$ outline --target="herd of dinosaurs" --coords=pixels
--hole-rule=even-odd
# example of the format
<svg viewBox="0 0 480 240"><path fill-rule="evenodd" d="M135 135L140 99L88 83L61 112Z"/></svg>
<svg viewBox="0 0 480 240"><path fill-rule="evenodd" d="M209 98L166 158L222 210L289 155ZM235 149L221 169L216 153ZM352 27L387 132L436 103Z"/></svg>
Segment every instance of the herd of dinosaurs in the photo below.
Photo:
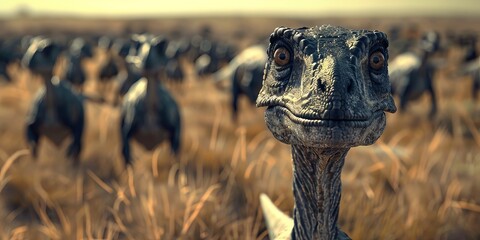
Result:
<svg viewBox="0 0 480 240"><path fill-rule="evenodd" d="M235 55L235 49L199 39L196 46L150 34L133 34L128 40L103 38L100 45L107 54L107 59L99 74L99 80L104 83L115 77L119 82L116 104L120 105L120 129L122 144L122 155L126 165L133 163L130 141L135 140L150 151L165 141L169 142L173 153L178 154L181 143L182 119L177 102L158 76L181 82L184 77L180 57L187 56L194 60L196 73L200 76L208 74L217 82L230 78L233 119L238 115L238 99L242 94L259 107L266 107L265 116L266 125L276 139L291 146L293 162L293 190L295 205L292 219L279 211L265 195L261 195L261 203L271 239L349 239L348 235L339 229L337 224L341 192L340 175L347 152L353 147L373 144L381 135L386 125L386 112L395 113L394 94L399 98L399 108L402 112L410 102L426 91L431 95L432 104L430 116L434 116L437 111L434 83L435 72L441 66L430 59L442 49L440 34L427 31L410 51L398 54L390 61L389 50L396 44L383 31L353 30L327 25L318 27L293 29L285 27L276 28L270 36L268 45L254 45ZM5 81L12 81L5 67L13 58L21 59L21 65L42 78L44 83L38 91L27 117L26 138L33 156L37 155L39 142L43 136L58 146L70 135L72 139L66 154L78 164L82 146L85 113L84 102L93 98L84 93L85 71L82 67L82 60L93 56L92 45L81 38L75 38L67 47L50 38L39 36L19 41L19 48L24 50L19 56L6 41L2 41L0 71ZM480 61L475 50L476 38L472 38L462 63L458 74L472 74L474 80L473 97L480 87ZM66 58L65 74L63 78L55 75L53 70L60 55Z"/></svg>

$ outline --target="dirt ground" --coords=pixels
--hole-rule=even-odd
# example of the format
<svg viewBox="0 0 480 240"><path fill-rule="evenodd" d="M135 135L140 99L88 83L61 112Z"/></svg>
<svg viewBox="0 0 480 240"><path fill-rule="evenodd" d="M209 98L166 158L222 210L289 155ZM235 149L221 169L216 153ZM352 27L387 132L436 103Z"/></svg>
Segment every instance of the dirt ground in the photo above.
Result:
<svg viewBox="0 0 480 240"><path fill-rule="evenodd" d="M186 63L187 76L184 84L167 84L180 106L183 126L181 154L177 158L171 155L166 143L151 153L134 144L133 153L135 160L133 167L124 170L119 144L119 108L106 104L86 103L87 123L80 166L76 169L64 155L65 147L57 148L45 140L41 143L38 160L30 156L24 137L25 118L35 93L42 82L17 65L8 67L14 82L0 84L0 239L268 239L258 199L259 193L266 193L286 214L291 214L293 204L290 147L274 139L263 123L263 109L257 109L245 99L241 100L239 120L232 122L228 91L218 89L209 78L196 78L190 63ZM354 148L348 154L342 176L343 186L339 225L352 239L480 239L480 100L471 100L471 79L465 77L452 79L447 70L457 62L458 51L452 50L445 55L448 62L447 68L439 72L435 78L435 87L439 100L439 113L433 119L427 118L430 105L428 95L411 104L407 111L387 115L387 127L383 135L374 145ZM376 29L387 32L393 25L407 26L417 31L432 29L442 32L468 30L480 33L480 19L402 18L368 18L290 19L251 17L219 18L192 18L126 20L54 18L0 20L0 36L72 33L90 35L106 34L118 35L127 30L137 32L145 31L168 35L179 31L189 37L208 25L217 39L234 43L241 48L266 39L276 26L296 27L329 24L353 28ZM100 52L94 58L86 61L87 76L86 93L97 93L96 73L104 58Z"/></svg>

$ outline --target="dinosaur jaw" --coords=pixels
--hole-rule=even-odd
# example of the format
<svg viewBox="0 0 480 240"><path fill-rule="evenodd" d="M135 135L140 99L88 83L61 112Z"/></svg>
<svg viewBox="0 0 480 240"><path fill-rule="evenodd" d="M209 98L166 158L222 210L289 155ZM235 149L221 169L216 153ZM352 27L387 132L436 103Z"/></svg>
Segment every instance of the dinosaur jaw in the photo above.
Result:
<svg viewBox="0 0 480 240"><path fill-rule="evenodd" d="M348 148L363 145L369 145L374 143L382 134L386 124L386 117L384 111L377 111L372 114L366 120L332 120L304 118L293 114L288 108L280 106L271 106L266 109L265 118L267 126L276 138L284 143L289 144L301 145L309 147L326 148Z"/></svg>

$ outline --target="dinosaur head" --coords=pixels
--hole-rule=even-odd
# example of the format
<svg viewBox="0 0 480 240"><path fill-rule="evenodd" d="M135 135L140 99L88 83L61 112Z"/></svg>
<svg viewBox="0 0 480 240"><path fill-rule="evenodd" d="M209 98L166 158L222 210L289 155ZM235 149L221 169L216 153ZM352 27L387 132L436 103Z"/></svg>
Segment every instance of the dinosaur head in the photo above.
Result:
<svg viewBox="0 0 480 240"><path fill-rule="evenodd" d="M283 143L324 148L347 148L360 145L369 145L376 141L383 132L386 122L385 112L395 112L396 108L391 93L387 67L388 55L388 41L384 32L361 30L356 31L332 26L322 26L320 27L293 29L282 27L276 29L270 36L270 45L267 51L269 57L264 72L263 86L257 99L257 107L267 107L265 114L266 124L275 137Z"/></svg>
<svg viewBox="0 0 480 240"><path fill-rule="evenodd" d="M52 74L55 65L58 57L63 49L60 45L55 43L47 38L37 37L32 39L31 43L25 53L22 59L22 65L27 68L34 73L39 74Z"/></svg>
<svg viewBox="0 0 480 240"><path fill-rule="evenodd" d="M426 52L432 53L440 49L440 35L438 32L434 31L426 31L422 36L420 43L421 49Z"/></svg>
<svg viewBox="0 0 480 240"><path fill-rule="evenodd" d="M119 39L115 41L112 47L113 52L117 55L123 58L127 57L130 51L131 46L130 42L126 41L122 39Z"/></svg>
<svg viewBox="0 0 480 240"><path fill-rule="evenodd" d="M153 74L161 70L166 64L168 59L165 52L168 44L168 40L164 37L160 36L155 37L150 35L138 35L134 41L134 45L137 50L132 52L133 55L127 56L127 61L131 64L136 68L143 71L144 75L148 75Z"/></svg>
<svg viewBox="0 0 480 240"><path fill-rule="evenodd" d="M87 57L85 58L91 58L93 57L93 53L92 46L82 38L75 38L72 42L69 49L70 53L81 58Z"/></svg>

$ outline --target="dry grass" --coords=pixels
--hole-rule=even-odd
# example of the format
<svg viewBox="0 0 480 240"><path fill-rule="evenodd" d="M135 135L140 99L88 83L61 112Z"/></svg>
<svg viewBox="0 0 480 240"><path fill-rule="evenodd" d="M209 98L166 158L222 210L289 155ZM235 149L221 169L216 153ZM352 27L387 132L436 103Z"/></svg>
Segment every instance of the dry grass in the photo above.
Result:
<svg viewBox="0 0 480 240"><path fill-rule="evenodd" d="M81 167L74 169L64 154L65 146L59 150L45 140L41 143L39 159L33 160L27 151L23 136L23 121L37 85L24 70L10 69L16 76L14 84L0 86L0 239L266 239L267 235L258 200L259 193L267 193L281 209L291 213L292 208L290 148L273 138L263 124L263 109L255 109L242 98L241 107L242 114L237 123L231 123L228 93L218 91L209 80L196 81L191 72L185 86L175 87L173 92L181 107L184 129L181 155L176 158L170 155L167 145L163 145L153 152L146 152L134 144L133 153L136 160L132 168L124 169L120 156L118 126L118 109L105 105L87 104L87 123ZM468 89L468 80L461 83L450 81L441 76L437 85L440 101L440 114L432 122L425 116L429 106L426 98L411 106L408 113L388 115L387 128L381 139L373 146L353 148L348 154L343 174L343 193L340 216L340 225L353 239L479 239L480 207L480 110L478 102L473 103L465 93ZM87 63L89 80L86 91L94 92L94 76L98 58Z"/></svg>

